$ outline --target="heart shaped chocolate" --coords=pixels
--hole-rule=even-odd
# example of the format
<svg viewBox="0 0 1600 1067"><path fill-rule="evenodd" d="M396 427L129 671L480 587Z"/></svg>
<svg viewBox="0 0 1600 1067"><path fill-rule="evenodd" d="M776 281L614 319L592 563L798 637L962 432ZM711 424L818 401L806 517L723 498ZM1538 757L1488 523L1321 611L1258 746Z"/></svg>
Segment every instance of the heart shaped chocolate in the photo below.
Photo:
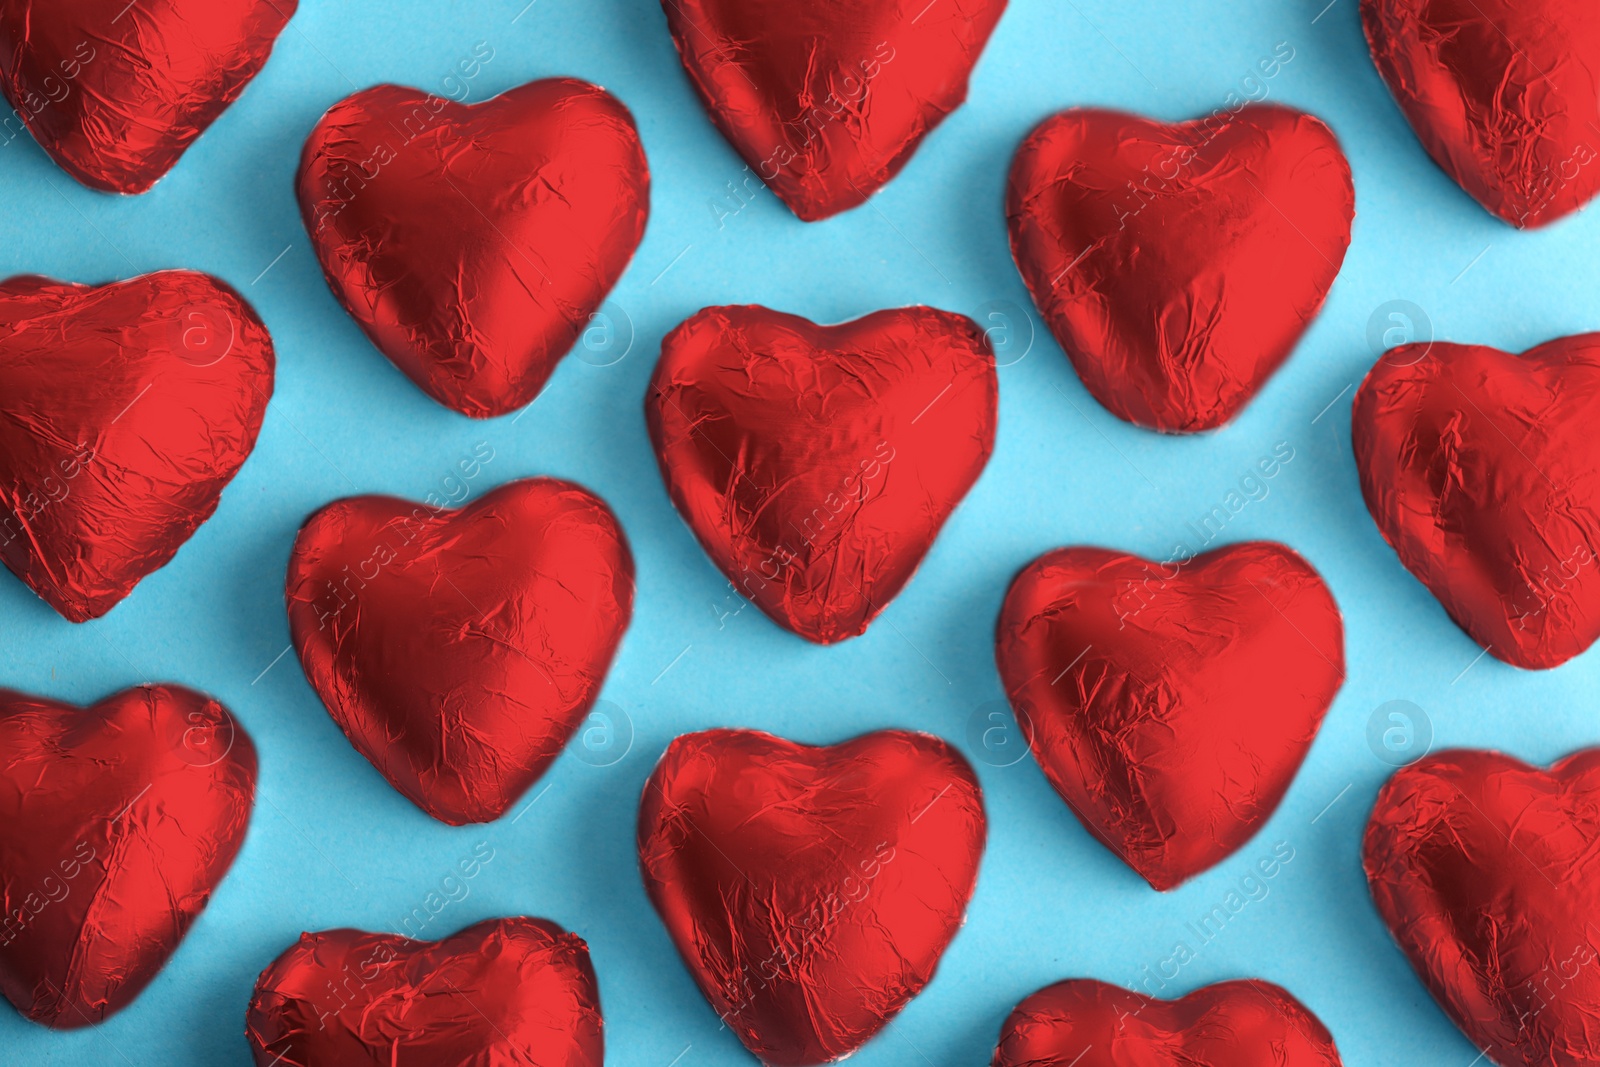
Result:
<svg viewBox="0 0 1600 1067"><path fill-rule="evenodd" d="M668 334L645 404L650 434L669 495L704 549L738 591L781 625L814 642L831 643L859 635L908 582L944 523L983 470L995 444L998 386L994 356L980 328L964 316L922 307L880 311L844 325L826 326L757 306L705 308Z"/></svg>
<svg viewBox="0 0 1600 1067"><path fill-rule="evenodd" d="M1025 139L1012 165L1006 206L1013 257L1035 302L1090 393L1113 414L1138 425L1167 432L1212 430L1233 419L1289 357L1323 305L1349 246L1355 201L1350 168L1333 133L1317 118L1277 105L1251 105L1184 124L1166 125L1121 112L1076 108L1048 118Z"/></svg>
<svg viewBox="0 0 1600 1067"><path fill-rule="evenodd" d="M217 507L222 492L253 450L273 387L275 362L271 338L255 312L236 291L210 276L186 271L166 271L103 286L75 285L38 277L14 277L0 284L0 560L63 616L76 623L103 615L128 595L141 579L166 564Z"/></svg>
<svg viewBox="0 0 1600 1067"><path fill-rule="evenodd" d="M384 496L353 497L328 505L309 518L294 543L285 587L291 636L309 682L352 743L401 793L434 817L453 825L497 819L543 774L592 707L632 613L634 566L622 529L602 500L572 483L545 478L511 481L456 512Z"/></svg>
<svg viewBox="0 0 1600 1067"><path fill-rule="evenodd" d="M1528 670L1555 667L1587 649L1600 635L1600 440L1592 430L1600 411L1600 333L1553 340L1518 356L1487 347L1439 343L1398 346L1377 362L1356 394L1352 417L1353 446L1365 502L1378 528L1406 568L1431 591L1461 628L1495 657Z"/></svg>
<svg viewBox="0 0 1600 1067"><path fill-rule="evenodd" d="M884 0L798 6L783 0L662 0L669 27L691 81L715 124L756 175L802 219L813 222L859 205L902 170L927 134L965 100L969 76L1006 5L1004 0L948 0L928 6Z"/></svg>
<svg viewBox="0 0 1600 1067"><path fill-rule="evenodd" d="M996 660L1020 725L1044 773L1085 827L1158 890L1167 890L1224 859L1251 838L1276 809L1306 756L1345 674L1342 617L1324 581L1306 561L1282 545L1248 541L1162 564L1099 548L1065 548L1043 555L1018 574L1003 604L997 631Z"/></svg>
<svg viewBox="0 0 1600 1067"><path fill-rule="evenodd" d="M679 737L668 748L644 789L638 823L638 847L646 890L695 980L719 1017L761 1061L774 1067L803 1067L842 1058L863 1045L924 988L959 927L974 886L987 832L980 787L967 762L944 741L922 734L887 730L821 749L750 731L713 730Z"/></svg>
<svg viewBox="0 0 1600 1067"><path fill-rule="evenodd" d="M1378 912L1428 990L1465 1035L1502 1067L1580 1067L1600 1061L1600 1036L1592 1022L1600 1011L1600 859L1600 749L1570 755L1545 772L1495 752L1455 750L1433 754L1399 771L1380 792L1364 837L1364 867Z"/></svg>
<svg viewBox="0 0 1600 1067"><path fill-rule="evenodd" d="M139 4L123 0L7 0L0 4L0 88L15 113L3 121L7 143L25 126L49 155L74 178L93 189L126 194L143 193L174 167L187 148L233 103L267 62L276 40L297 8L298 0L161 0Z"/></svg>
<svg viewBox="0 0 1600 1067"><path fill-rule="evenodd" d="M94 1025L132 1002L166 964L224 877L243 843L253 804L257 772L257 755L249 736L218 701L178 686L155 685L125 691L85 709L0 689L0 934L0 991L25 1017L55 1028Z"/></svg>
<svg viewBox="0 0 1600 1067"><path fill-rule="evenodd" d="M296 183L302 217L332 292L380 351L435 401L471 417L498 417L534 400L621 275L642 238L649 209L649 170L632 116L618 100L596 86L563 77L531 82L479 104L467 105L394 85L379 85L348 97L327 111L306 142Z"/></svg>
<svg viewBox="0 0 1600 1067"><path fill-rule="evenodd" d="M1539 227L1581 208L1600 190L1596 146L1600 144L1600 10L1586 0L1361 0L1362 18L1375 64L1425 148L1438 165L1487 210L1518 227Z"/></svg>
<svg viewBox="0 0 1600 1067"><path fill-rule="evenodd" d="M545 920L519 917L484 921L435 943L344 928L305 935L260 974L249 1008L246 1031L258 1067L454 1067L466 1064L537 1064L541 1067L602 1067L603 1023L596 979L584 940Z"/></svg>
<svg viewBox="0 0 1600 1067"><path fill-rule="evenodd" d="M1237 980L1204 987L1178 1000L1159 1000L1093 980L1081 979L1061 982L1034 993L1019 1004L1004 1025L991 1067L1308 1067L1339 1067L1342 1063L1332 1037L1320 1020L1286 990L1259 980Z"/></svg>

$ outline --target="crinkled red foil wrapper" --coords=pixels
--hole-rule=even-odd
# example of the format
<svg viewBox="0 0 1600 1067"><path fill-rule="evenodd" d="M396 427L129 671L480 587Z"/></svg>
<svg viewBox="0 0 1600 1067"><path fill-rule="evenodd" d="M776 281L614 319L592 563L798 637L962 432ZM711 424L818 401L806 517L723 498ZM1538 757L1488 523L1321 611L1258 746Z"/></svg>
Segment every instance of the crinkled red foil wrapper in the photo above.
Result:
<svg viewBox="0 0 1600 1067"><path fill-rule="evenodd" d="M1177 1000L1160 1000L1090 979L1062 981L1033 994L1019 1004L1004 1024L991 1067L1130 1067L1134 1065L1212 1065L1230 1067L1340 1067L1341 1061L1332 1036L1322 1022L1287 990L1256 979L1231 981L1205 987Z"/></svg>
<svg viewBox="0 0 1600 1067"><path fill-rule="evenodd" d="M254 799L258 760L251 740L225 707L207 696L175 686L157 685L124 691L86 709L0 689L0 991L24 1016L50 1027L73 1028L96 1024L134 1001L169 959L229 868L243 843Z"/></svg>
<svg viewBox="0 0 1600 1067"><path fill-rule="evenodd" d="M1365 835L1364 866L1377 910L1424 984L1458 1027L1500 1067L1585 1067L1600 1061L1600 934L1594 919L1600 912L1600 750L1590 749L1570 756L1544 771L1495 752L1459 750L1436 753L1398 772L1380 792Z"/></svg>
<svg viewBox="0 0 1600 1067"><path fill-rule="evenodd" d="M1439 343L1397 346L1377 362L1356 394L1352 418L1352 441L1365 501L1374 521L1405 567L1435 595L1454 621L1493 656L1527 670L1555 667L1588 649L1600 635L1600 433L1600 333L1550 341L1518 356L1488 347Z"/></svg>
<svg viewBox="0 0 1600 1067"><path fill-rule="evenodd" d="M184 152L242 92L267 62L276 40L298 7L295 0L74 0L3 0L0 4L0 88L15 113L3 121L5 141L18 136L24 123L47 153L75 179L97 190L128 194L144 192L174 167Z"/></svg>
<svg viewBox="0 0 1600 1067"><path fill-rule="evenodd" d="M1289 548L1270 542L1243 542L1197 556L1175 556L1160 562L1098 548L1065 548L1046 554L1020 572L1004 602L997 630L996 661L1024 735L1047 778L1088 830L1160 891L1172 888L1237 851L1272 816L1297 774L1345 676L1343 624L1338 607L1319 573Z"/></svg>
<svg viewBox="0 0 1600 1067"><path fill-rule="evenodd" d="M519 86L482 103L466 105L408 88L384 84L353 94L330 109L306 141L296 184L302 218L333 293L380 351L433 400L479 419L506 414L533 401L618 280L643 236L649 211L650 171L629 109L599 87L570 78L552 78Z"/></svg>
<svg viewBox="0 0 1600 1067"><path fill-rule="evenodd" d="M189 271L165 271L103 286L83 286L25 275L0 283L0 561L66 618L77 623L106 614L147 575L165 565L218 505L221 493L247 459L257 439L274 382L275 359L270 335L254 310L236 291L213 277Z"/></svg>
<svg viewBox="0 0 1600 1067"><path fill-rule="evenodd" d="M745 160L755 177L730 183L729 214L737 212L755 193L759 178L803 220L817 221L859 205L900 171L927 135L966 99L969 76L1005 7L1005 0L943 0L929 7L925 0L818 0L798 6L788 0L662 0L667 21L691 81L720 131Z"/></svg>
<svg viewBox="0 0 1600 1067"><path fill-rule="evenodd" d="M735 590L784 627L814 642L831 643L860 635L909 581L943 525L981 473L994 449L999 389L994 356L981 328L964 316L924 307L879 311L849 323L829 327L754 305L703 308L668 335L646 401L647 422L665 484L679 512Z"/></svg>
<svg viewBox="0 0 1600 1067"><path fill-rule="evenodd" d="M553 479L525 479L500 486L459 511L374 495L331 503L307 520L293 547L285 589L291 637L310 683L354 746L401 792L430 815L453 825L497 819L546 771L593 706L632 613L634 563L619 522L602 500L577 485Z"/></svg>
<svg viewBox="0 0 1600 1067"><path fill-rule="evenodd" d="M545 920L519 917L484 921L435 943L344 928L306 934L260 974L249 1008L245 1030L258 1067L459 1067L468 1063L476 1067L601 1067L604 1057L603 1022L597 982L584 940Z"/></svg>
<svg viewBox="0 0 1600 1067"><path fill-rule="evenodd" d="M1251 105L1171 126L1113 110L1075 109L1050 117L1020 145L1010 173L1006 207L1014 260L1038 308L1091 394L1114 415L1138 425L1168 433L1217 429L1235 417L1292 353L1322 307L1350 244L1355 201L1350 167L1333 132L1315 117L1278 105Z"/></svg>
<svg viewBox="0 0 1600 1067"><path fill-rule="evenodd" d="M1525 228L1544 226L1584 206L1600 189L1600 7L1583 0L1361 0L1363 22L1375 64L1430 156L1481 205L1508 223Z"/></svg>
<svg viewBox="0 0 1600 1067"><path fill-rule="evenodd" d="M759 1059L776 1067L801 1067L843 1058L869 1040L931 980L940 957L961 925L977 876L987 828L980 787L968 763L949 744L927 735L888 730L820 749L755 732L720 729L679 737L669 747L645 787L639 816L638 847L646 890L692 975L717 1014Z"/></svg>

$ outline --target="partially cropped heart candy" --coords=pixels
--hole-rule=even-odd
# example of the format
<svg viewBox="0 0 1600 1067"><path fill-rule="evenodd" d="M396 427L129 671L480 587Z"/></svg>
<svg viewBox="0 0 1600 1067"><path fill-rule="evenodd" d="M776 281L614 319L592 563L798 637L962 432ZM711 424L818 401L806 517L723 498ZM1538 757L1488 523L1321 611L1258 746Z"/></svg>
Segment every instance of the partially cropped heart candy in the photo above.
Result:
<svg viewBox="0 0 1600 1067"><path fill-rule="evenodd" d="M1082 979L1063 981L1032 994L1016 1007L1003 1026L991 1067L1327 1067L1340 1067L1342 1062L1330 1033L1317 1017L1283 988L1256 979L1225 982L1203 988L1177 1000L1159 1000L1097 981Z"/></svg>
<svg viewBox="0 0 1600 1067"><path fill-rule="evenodd" d="M761 1061L774 1067L804 1067L842 1058L862 1046L924 988L963 920L985 846L986 821L979 784L967 762L944 741L922 734L886 730L820 749L749 731L713 730L679 737L671 744L643 790L637 841L646 889L693 977L719 1017Z"/></svg>
<svg viewBox="0 0 1600 1067"><path fill-rule="evenodd" d="M1046 777L1089 831L1159 890L1169 889L1234 853L1273 814L1296 774L1345 675L1341 614L1324 581L1306 561L1280 544L1248 542L1161 563L1098 548L1065 548L1046 554L1018 574L1003 605L997 632L996 661L1019 722Z"/></svg>
<svg viewBox="0 0 1600 1067"><path fill-rule="evenodd" d="M668 494L708 554L738 591L781 625L814 642L829 643L860 635L907 583L947 519L981 473L995 445L998 387L994 356L980 327L964 316L922 307L880 311L844 325L826 326L757 306L703 308L668 335L645 403L649 429Z"/></svg>
<svg viewBox="0 0 1600 1067"><path fill-rule="evenodd" d="M185 688L159 685L127 690L85 709L0 689L0 924L0 991L24 1016L50 1027L73 1028L95 1024L130 1004L166 964L226 873L243 843L254 799L258 760L250 738L221 703Z"/></svg>
<svg viewBox="0 0 1600 1067"><path fill-rule="evenodd" d="M293 547L285 588L291 636L309 682L353 745L406 797L437 819L453 824L496 820L544 773L593 706L632 612L634 568L623 530L603 501L572 483L545 478L510 482L455 511L388 497L354 497L330 504L308 518Z"/></svg>
<svg viewBox="0 0 1600 1067"><path fill-rule="evenodd" d="M1600 1035L1593 1022L1600 1012L1600 937L1595 926L1600 900L1600 750L1590 748L1542 770L1494 752L1456 750L1437 753L1399 771L1381 790L1365 835L1364 866L1377 910L1424 984L1459 1028L1500 1067L1585 1067L1600 1061Z"/></svg>
<svg viewBox="0 0 1600 1067"><path fill-rule="evenodd" d="M1004 0L944 0L932 5L904 0L836 0L800 5L781 0L662 0L668 24L691 81L715 123L754 173L804 221L817 221L859 205L902 170L927 134L965 100L969 76L1006 5Z"/></svg>
<svg viewBox="0 0 1600 1067"><path fill-rule="evenodd" d="M257 1067L437 1067L538 1065L542 1067L602 1067L603 1023L596 979L584 940L545 920L519 917L484 921L435 943L344 928L305 935L260 974L249 1008L246 1031Z"/></svg>
<svg viewBox="0 0 1600 1067"><path fill-rule="evenodd" d="M6 0L0 4L0 88L15 113L3 122L6 141L18 136L24 123L43 148L69 174L92 189L125 194L145 192L171 169L190 145L229 107L264 66L278 37L297 8L295 0Z"/></svg>
<svg viewBox="0 0 1600 1067"><path fill-rule="evenodd" d="M331 290L379 350L435 401L471 417L498 417L534 400L627 266L644 233L649 207L649 170L632 116L620 102L596 86L565 77L524 84L490 100L470 106L391 84L356 92L330 109L306 141L296 184L302 217Z"/></svg>
<svg viewBox="0 0 1600 1067"><path fill-rule="evenodd" d="M128 595L140 580L165 565L218 505L221 493L246 460L255 444L273 386L275 361L271 339L254 310L229 286L203 273L167 271L97 287L20 276L0 283L0 560L62 615L75 623L103 615Z"/></svg>
<svg viewBox="0 0 1600 1067"><path fill-rule="evenodd" d="M1115 111L1075 108L1047 119L1025 139L1013 163L1006 200L1013 258L1043 316L1091 394L1112 413L1137 425L1168 432L1213 430L1234 418L1291 354L1325 302L1350 242L1355 203L1350 168L1332 131L1314 117L1277 105L1254 105L1171 126Z"/></svg>
<svg viewBox="0 0 1600 1067"><path fill-rule="evenodd" d="M1600 635L1600 434L1600 333L1553 340L1517 356L1487 347L1434 342L1393 348L1372 368L1355 397L1352 438L1363 494L1376 524L1405 567L1431 591L1461 628L1495 657L1528 670L1554 667L1586 650Z"/></svg>
<svg viewBox="0 0 1600 1067"><path fill-rule="evenodd" d="M1425 148L1439 166L1491 213L1518 227L1540 227L1581 208L1600 190L1600 129L1600 8L1585 0L1362 0L1361 11L1374 62Z"/></svg>

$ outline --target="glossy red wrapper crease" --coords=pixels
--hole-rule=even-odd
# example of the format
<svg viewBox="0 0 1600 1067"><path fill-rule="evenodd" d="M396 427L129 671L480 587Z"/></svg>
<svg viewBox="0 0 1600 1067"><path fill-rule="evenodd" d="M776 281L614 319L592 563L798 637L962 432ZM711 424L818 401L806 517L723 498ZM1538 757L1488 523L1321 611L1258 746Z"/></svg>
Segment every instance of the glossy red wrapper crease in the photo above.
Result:
<svg viewBox="0 0 1600 1067"><path fill-rule="evenodd" d="M380 496L352 497L326 506L307 520L293 546L285 590L292 639L308 680L351 743L405 796L436 818L454 825L498 819L547 769L592 708L632 613L635 568L623 531L604 501L572 483L541 477L504 484L457 511Z"/></svg>
<svg viewBox="0 0 1600 1067"><path fill-rule="evenodd" d="M1355 202L1350 168L1332 131L1313 116L1276 105L1250 105L1186 123L1166 125L1114 110L1072 109L1049 118L1033 131L1018 150L1010 175L1006 206L1013 257L1035 302L1092 396L1120 419L1168 433L1215 429L1233 419L1289 357L1319 312L1339 271L1351 238Z"/></svg>
<svg viewBox="0 0 1600 1067"><path fill-rule="evenodd" d="M1293 781L1345 676L1342 616L1327 586L1310 564L1281 544L1247 541L1197 556L1175 556L1162 563L1099 548L1071 547L1046 554L1019 573L1003 605L997 631L996 657L1003 683L1040 768L1086 828L1158 890L1170 889L1235 852L1271 817Z"/></svg>
<svg viewBox="0 0 1600 1067"><path fill-rule="evenodd" d="M830 643L860 635L908 582L945 522L981 473L994 447L999 392L994 356L980 327L964 316L922 307L880 311L850 323L829 327L757 306L705 308L667 335L646 401L647 421L664 482L678 511L739 596L749 599L776 622L813 642Z"/></svg>
<svg viewBox="0 0 1600 1067"><path fill-rule="evenodd" d="M133 194L146 191L175 166L182 154L238 97L267 62L277 38L297 9L297 0L149 0L131 5L127 0L0 0L0 87L16 116L5 121L3 135L8 141L20 133L15 124L20 119L54 161L81 183L100 191Z"/></svg>
<svg viewBox="0 0 1600 1067"><path fill-rule="evenodd" d="M1541 770L1495 752L1459 750L1436 753L1399 771L1380 792L1364 837L1364 866L1377 910L1426 987L1458 1027L1499 1067L1586 1067L1600 1061L1600 1035L1593 1022L1600 1013L1600 934L1594 919L1600 912L1600 749L1588 749Z"/></svg>
<svg viewBox="0 0 1600 1067"><path fill-rule="evenodd" d="M604 1058L603 1022L596 978L584 940L546 920L518 917L484 921L434 943L344 928L305 935L260 974L248 1011L246 1033L258 1067L520 1067L601 1067Z"/></svg>
<svg viewBox="0 0 1600 1067"><path fill-rule="evenodd" d="M275 379L272 341L255 311L229 286L207 275L185 271L165 271L103 286L83 286L25 275L0 283L0 560L62 615L77 623L106 614L142 579L166 564L218 506L221 494L254 448Z"/></svg>
<svg viewBox="0 0 1600 1067"><path fill-rule="evenodd" d="M26 1018L63 1030L96 1024L131 1003L167 963L227 872L243 843L254 800L258 758L250 738L225 707L207 696L175 686L155 685L124 691L86 709L0 689L0 991Z"/></svg>
<svg viewBox="0 0 1600 1067"><path fill-rule="evenodd" d="M1436 342L1392 348L1371 370L1355 396L1352 441L1365 502L1378 528L1406 568L1426 586L1472 639L1502 661L1530 670L1555 667L1589 648L1600 635L1600 434L1600 333L1553 340L1518 356L1487 347Z"/></svg>
<svg viewBox="0 0 1600 1067"><path fill-rule="evenodd" d="M649 209L649 170L632 116L618 100L596 86L570 78L552 78L524 85L472 106L396 85L380 85L352 95L330 109L306 141L296 185L303 220L332 292L379 350L434 400L465 415L481 418L506 414L533 401L618 280L643 236Z"/></svg>
<svg viewBox="0 0 1600 1067"><path fill-rule="evenodd" d="M1362 0L1361 13L1374 62L1420 140L1434 161L1488 211L1519 228L1541 227L1583 207L1600 188L1600 11L1590 0Z"/></svg>
<svg viewBox="0 0 1600 1067"><path fill-rule="evenodd" d="M991 1067L1225 1067L1340 1067L1342 1062L1331 1034L1319 1019L1284 988L1255 979L1229 981L1205 987L1177 1000L1160 1000L1094 980L1066 980L1036 992L1021 1002L1004 1023Z"/></svg>
<svg viewBox="0 0 1600 1067"><path fill-rule="evenodd" d="M753 177L729 182L728 206L717 217L738 212L763 182L801 219L815 222L861 204L903 168L926 136L966 98L969 76L1006 5L1004 0L944 0L931 6L923 0L819 0L799 6L784 0L662 0L668 25L691 81L715 124L746 162Z"/></svg>
<svg viewBox="0 0 1600 1067"><path fill-rule="evenodd" d="M679 737L670 745L643 790L637 842L646 889L695 981L721 1019L760 1060L776 1067L804 1067L842 1058L862 1046L923 989L962 922L976 879L987 827L979 783L965 760L944 741L902 730L873 733L830 747L810 747L752 731L719 729Z"/></svg>

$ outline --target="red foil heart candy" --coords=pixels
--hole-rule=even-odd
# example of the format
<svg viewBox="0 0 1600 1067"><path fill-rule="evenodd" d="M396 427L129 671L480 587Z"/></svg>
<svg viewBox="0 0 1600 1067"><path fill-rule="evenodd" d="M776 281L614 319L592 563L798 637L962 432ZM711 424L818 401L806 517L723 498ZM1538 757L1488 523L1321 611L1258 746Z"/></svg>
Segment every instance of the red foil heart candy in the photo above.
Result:
<svg viewBox="0 0 1600 1067"><path fill-rule="evenodd" d="M1350 168L1333 133L1318 119L1277 105L1254 105L1171 126L1114 111L1075 108L1047 119L1021 144L1011 169L1006 207L1013 257L1035 302L1090 393L1118 418L1168 433L1215 429L1233 419L1289 357L1323 305L1349 246L1355 202Z"/></svg>
<svg viewBox="0 0 1600 1067"><path fill-rule="evenodd" d="M469 1063L493 1067L536 1063L542 1067L602 1067L603 1023L596 979L584 940L545 920L519 917L484 921L436 943L346 929L306 934L260 974L250 1005L245 1029L258 1067L455 1067Z"/></svg>
<svg viewBox="0 0 1600 1067"><path fill-rule="evenodd" d="M650 186L647 162L630 112L617 100L596 86L565 77L523 85L471 106L390 84L355 93L330 109L306 141L296 184L302 217L331 290L377 348L428 395L445 406L475 418L501 416L534 400L627 266L645 231Z"/></svg>
<svg viewBox="0 0 1600 1067"><path fill-rule="evenodd" d="M131 1003L166 964L226 873L242 845L253 805L258 761L250 738L221 703L177 686L157 685L128 690L85 709L0 689L0 933L0 991L24 1016L53 1028L75 1028L97 1023Z"/></svg>
<svg viewBox="0 0 1600 1067"><path fill-rule="evenodd" d="M1600 333L1554 340L1518 356L1485 347L1436 342L1392 348L1370 371L1354 399L1352 439L1364 498L1378 528L1408 570L1430 590L1460 627L1496 657L1527 670L1555 667L1588 648L1600 634L1600 441L1593 428L1600 415Z"/></svg>
<svg viewBox="0 0 1600 1067"><path fill-rule="evenodd" d="M1047 777L1087 830L1160 891L1172 888L1232 854L1258 831L1286 794L1344 678L1343 624L1338 607L1322 579L1305 560L1278 543L1248 542L1162 563L1098 548L1064 548L1042 556L1017 575L1003 605L997 629L996 657L1002 679L1028 742Z"/></svg>
<svg viewBox="0 0 1600 1067"><path fill-rule="evenodd" d="M253 309L229 286L203 273L166 271L95 288L28 276L0 282L0 560L63 616L76 623L104 615L125 597L141 579L168 563L201 523L216 510L222 491L244 463L255 444L273 387L275 360L270 336Z"/></svg>
<svg viewBox="0 0 1600 1067"><path fill-rule="evenodd" d="M1259 980L1236 980L1209 986L1173 1001L1155 999L1097 981L1082 979L1063 981L1032 994L1016 1007L1003 1026L991 1067L1189 1067L1202 1064L1232 1067L1340 1067L1342 1062L1330 1033L1319 1019L1286 990Z"/></svg>
<svg viewBox="0 0 1600 1067"><path fill-rule="evenodd" d="M1583 1067L1600 1061L1600 1036L1593 1023L1600 1010L1600 942L1593 918L1600 913L1600 749L1589 749L1541 770L1497 753L1459 750L1435 753L1399 771L1380 792L1365 835L1364 866L1378 912L1429 991L1460 1029L1500 1067Z"/></svg>
<svg viewBox="0 0 1600 1067"><path fill-rule="evenodd" d="M84 185L103 191L128 194L145 192L175 166L182 154L238 97L266 63L277 38L297 8L297 0L167 0L130 7L128 0L5 0L0 5L0 88L15 113L1 122L7 143L20 134L24 124L54 161Z"/></svg>
<svg viewBox="0 0 1600 1067"><path fill-rule="evenodd" d="M1584 0L1361 0L1362 18L1375 64L1422 143L1435 162L1487 210L1518 227L1539 227L1581 208L1600 190L1600 167L1594 166L1600 131L1600 10Z"/></svg>
<svg viewBox="0 0 1600 1067"><path fill-rule="evenodd" d="M544 478L509 482L456 512L390 497L364 496L334 502L308 518L294 545L285 586L291 637L311 685L354 746L404 795L435 818L454 825L496 820L545 772L592 707L632 614L634 564L621 527L603 501L572 483Z"/></svg>
<svg viewBox="0 0 1600 1067"><path fill-rule="evenodd" d="M758 306L705 308L668 334L646 401L647 421L664 481L677 508L705 550L737 590L783 627L824 645L859 635L908 582L944 523L979 476L994 448L999 391L994 356L980 328L964 316L922 307L880 311L844 325L824 326Z"/></svg>
<svg viewBox="0 0 1600 1067"><path fill-rule="evenodd" d="M871 733L831 747L809 747L756 732L722 729L681 736L670 745L643 790L637 841L646 889L693 977L717 1014L758 1058L775 1067L800 1067L842 1058L862 1046L924 988L963 920L985 843L986 821L979 784L969 765L951 746L932 736L901 731Z"/></svg>
<svg viewBox="0 0 1600 1067"><path fill-rule="evenodd" d="M859 205L901 171L926 136L966 98L969 76L1006 5L1004 0L946 0L930 8L895 0L833 0L798 6L783 0L662 0L669 27L691 81L715 124L758 177L804 221L817 221Z"/></svg>

